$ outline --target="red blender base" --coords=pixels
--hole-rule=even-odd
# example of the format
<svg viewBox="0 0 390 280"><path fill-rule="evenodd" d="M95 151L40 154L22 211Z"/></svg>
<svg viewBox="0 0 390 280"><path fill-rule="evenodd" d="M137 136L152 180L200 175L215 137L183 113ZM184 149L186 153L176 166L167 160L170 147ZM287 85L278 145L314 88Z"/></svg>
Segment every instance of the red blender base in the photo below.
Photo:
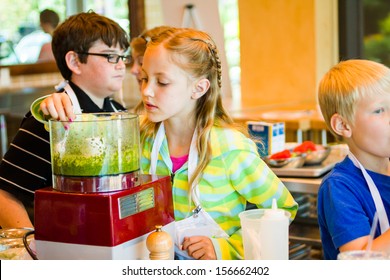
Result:
<svg viewBox="0 0 390 280"><path fill-rule="evenodd" d="M169 176L162 177L147 175L140 175L141 185L129 189L111 192L89 193L70 193L57 191L51 188L40 189L35 192L35 238L38 259L147 259L149 253L146 248L145 239L150 232L154 231L156 225L162 225L164 230L171 234L174 238L174 216L171 181Z"/></svg>

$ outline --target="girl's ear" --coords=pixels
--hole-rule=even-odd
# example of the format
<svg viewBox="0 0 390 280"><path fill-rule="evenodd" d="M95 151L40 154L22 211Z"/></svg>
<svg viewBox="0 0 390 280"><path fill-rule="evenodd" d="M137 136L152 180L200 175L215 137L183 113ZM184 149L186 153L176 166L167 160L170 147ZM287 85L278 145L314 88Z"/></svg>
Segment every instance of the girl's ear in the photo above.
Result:
<svg viewBox="0 0 390 280"><path fill-rule="evenodd" d="M79 62L78 54L77 53L73 51L69 51L65 56L65 59L68 67L72 72L76 74L80 74L81 73L79 65L80 65L80 60Z"/></svg>
<svg viewBox="0 0 390 280"><path fill-rule="evenodd" d="M204 78L201 79L195 83L194 84L194 85L191 97L193 99L198 99L204 95L208 90L210 86L210 82L208 79Z"/></svg>
<svg viewBox="0 0 390 280"><path fill-rule="evenodd" d="M330 123L332 128L336 134L346 138L350 138L352 136L352 132L351 127L347 120L345 120L342 116L337 113L335 113L331 118Z"/></svg>

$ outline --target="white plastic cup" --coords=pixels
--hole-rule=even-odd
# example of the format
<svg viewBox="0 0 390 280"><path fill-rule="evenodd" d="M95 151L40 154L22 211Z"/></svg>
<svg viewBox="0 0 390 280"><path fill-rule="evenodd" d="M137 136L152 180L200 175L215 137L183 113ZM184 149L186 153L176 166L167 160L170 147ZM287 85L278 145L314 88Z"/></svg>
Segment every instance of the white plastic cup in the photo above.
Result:
<svg viewBox="0 0 390 280"><path fill-rule="evenodd" d="M250 260L261 259L261 255L260 232L260 219L264 214L264 209L252 209L254 210L249 210L239 213L239 217L241 222L242 234L244 250L244 259Z"/></svg>
<svg viewBox="0 0 390 280"><path fill-rule="evenodd" d="M352 251L348 251L340 252L337 257L338 260L386 260L390 259L390 257L387 253L379 251L373 251L359 250L356 250Z"/></svg>
<svg viewBox="0 0 390 280"><path fill-rule="evenodd" d="M266 209L254 209L241 212L239 215L241 222L244 251L244 258L248 260L265 260L288 259L288 224L280 228L278 225L271 230L275 233L271 236L269 233L270 228L264 229L261 228L261 224L264 223L263 218ZM287 220L292 215L288 212L284 211Z"/></svg>

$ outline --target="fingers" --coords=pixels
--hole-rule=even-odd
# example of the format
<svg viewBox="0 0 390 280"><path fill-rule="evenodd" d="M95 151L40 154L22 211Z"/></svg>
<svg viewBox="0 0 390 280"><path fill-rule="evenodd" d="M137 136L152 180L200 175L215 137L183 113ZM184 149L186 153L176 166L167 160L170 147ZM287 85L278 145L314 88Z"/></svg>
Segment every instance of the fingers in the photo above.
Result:
<svg viewBox="0 0 390 280"><path fill-rule="evenodd" d="M58 115L56 111L55 110L53 111L54 106L53 101L51 96L48 97L42 101L40 105L40 109L45 116L50 116L53 118L57 119L58 117Z"/></svg>
<svg viewBox="0 0 390 280"><path fill-rule="evenodd" d="M70 121L74 120L76 117L73 110L73 106L70 99L66 93L66 97L63 101L64 106L66 115Z"/></svg>
<svg viewBox="0 0 390 280"><path fill-rule="evenodd" d="M76 116L75 115L73 111L73 107L70 99L68 95L64 92L58 94L53 96L54 104L56 112L57 110L58 115L58 119L62 121L70 121L74 120Z"/></svg>
<svg viewBox="0 0 390 280"><path fill-rule="evenodd" d="M73 112L73 107L71 101L69 97L66 93L62 92L63 93L54 93L50 96L43 100L40 106L41 111L46 115L50 116L54 119L64 121L75 120L75 115Z"/></svg>
<svg viewBox="0 0 390 280"><path fill-rule="evenodd" d="M185 237L183 241L182 248L182 249L187 251L188 255L194 258L194 259L207 260L216 260L216 255L212 241L208 237L204 236L193 236L191 237Z"/></svg>

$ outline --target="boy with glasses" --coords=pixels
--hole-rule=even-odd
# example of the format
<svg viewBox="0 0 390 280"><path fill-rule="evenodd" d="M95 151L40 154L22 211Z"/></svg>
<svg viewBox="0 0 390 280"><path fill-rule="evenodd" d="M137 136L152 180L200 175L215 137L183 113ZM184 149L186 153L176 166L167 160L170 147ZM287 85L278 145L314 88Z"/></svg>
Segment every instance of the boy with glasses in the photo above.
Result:
<svg viewBox="0 0 390 280"><path fill-rule="evenodd" d="M72 16L58 26L53 35L52 44L53 51L57 65L65 81L58 90L65 91L71 98L74 107L78 107L80 113L113 112L126 109L109 97L121 90L125 75L126 65L130 60L126 53L129 47L129 39L125 31L115 22L105 17L92 12L87 12ZM45 130L44 125L37 121L29 111L25 117L18 132L3 159L0 165L0 224L1 228L12 227L33 227L34 192L38 189L52 185L52 178L49 133Z"/></svg>

